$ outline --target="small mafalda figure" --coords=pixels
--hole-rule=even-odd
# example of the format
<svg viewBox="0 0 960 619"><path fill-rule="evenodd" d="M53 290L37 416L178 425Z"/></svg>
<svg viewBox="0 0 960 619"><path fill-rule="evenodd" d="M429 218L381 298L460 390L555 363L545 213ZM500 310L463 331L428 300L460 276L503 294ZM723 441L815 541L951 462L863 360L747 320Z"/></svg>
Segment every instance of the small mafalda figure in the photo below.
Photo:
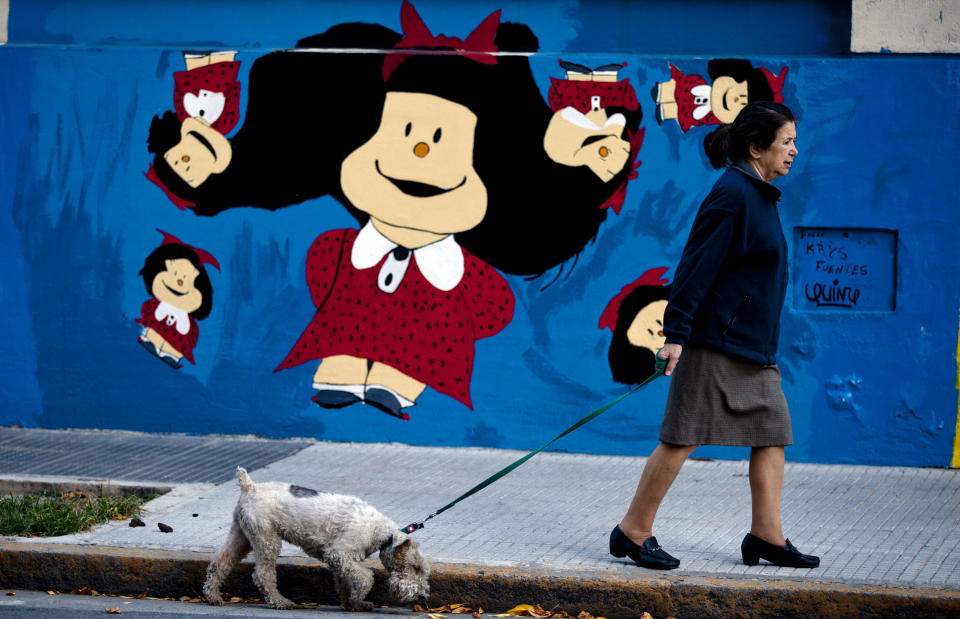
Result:
<svg viewBox="0 0 960 619"><path fill-rule="evenodd" d="M147 351L156 356L175 369L180 369L183 357L194 364L193 351L199 336L197 321L206 318L211 312L213 293L212 286L204 265L210 264L220 270L218 262L210 253L186 244L168 233L158 229L164 238L160 246L147 257L140 272L148 293L153 296L142 305L141 317L136 320L143 328L138 341Z"/></svg>

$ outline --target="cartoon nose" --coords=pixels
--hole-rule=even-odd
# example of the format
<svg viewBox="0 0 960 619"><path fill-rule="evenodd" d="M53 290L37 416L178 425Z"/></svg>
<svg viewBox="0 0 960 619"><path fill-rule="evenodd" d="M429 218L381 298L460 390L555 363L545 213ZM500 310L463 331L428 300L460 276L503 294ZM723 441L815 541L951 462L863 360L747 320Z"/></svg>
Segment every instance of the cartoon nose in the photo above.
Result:
<svg viewBox="0 0 960 619"><path fill-rule="evenodd" d="M422 158L426 156L429 152L430 148L427 144L423 142L419 142L414 146L413 151L416 156Z"/></svg>
<svg viewBox="0 0 960 619"><path fill-rule="evenodd" d="M609 149L605 146L601 146L598 152L598 153L600 157L605 158L609 155Z"/></svg>
<svg viewBox="0 0 960 619"><path fill-rule="evenodd" d="M185 162L185 163L190 161L190 156L186 154L184 154L181 158L182 161Z"/></svg>
<svg viewBox="0 0 960 619"><path fill-rule="evenodd" d="M663 337L664 335L663 331L661 330L657 332L657 334L659 337Z"/></svg>
<svg viewBox="0 0 960 619"><path fill-rule="evenodd" d="M180 286L184 285L183 284L183 280L182 279L178 279L177 281L177 285Z"/></svg>

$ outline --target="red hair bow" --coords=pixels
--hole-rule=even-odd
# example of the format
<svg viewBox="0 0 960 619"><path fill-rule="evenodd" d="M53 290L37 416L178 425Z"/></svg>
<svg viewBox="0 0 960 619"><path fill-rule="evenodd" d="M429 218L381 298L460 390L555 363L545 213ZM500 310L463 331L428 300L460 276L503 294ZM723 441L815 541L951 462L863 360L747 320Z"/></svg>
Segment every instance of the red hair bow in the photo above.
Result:
<svg viewBox="0 0 960 619"><path fill-rule="evenodd" d="M641 127L637 132L633 133L628 130L630 147L630 153L629 172L627 178L601 206L601 209L612 208L618 216L625 200L628 181L636 179L639 173L635 170L642 164L637 158L644 139L645 127Z"/></svg>
<svg viewBox="0 0 960 619"><path fill-rule="evenodd" d="M598 326L600 329L607 328L614 332L620 306L624 299L634 290L640 286L663 286L669 281L661 278L669 267L656 267L648 270L639 278L630 284L625 285L619 294L609 301L600 318Z"/></svg>
<svg viewBox="0 0 960 619"><path fill-rule="evenodd" d="M784 66L779 75L775 76L769 70L764 67L760 67L770 86L773 93L774 102L779 103L783 103L784 99L782 94L782 90L788 68L787 66Z"/></svg>
<svg viewBox="0 0 960 619"><path fill-rule="evenodd" d="M428 49L451 48L465 57L483 64L497 64L497 58L493 54L499 50L494 41L500 21L501 10L494 11L475 28L466 39L462 41L458 38L432 34L409 1L404 0L401 9L400 21L404 38L395 45L395 49L428 48ZM386 81L399 64L414 54L411 53L392 52L385 58L382 71L384 81Z"/></svg>
<svg viewBox="0 0 960 619"><path fill-rule="evenodd" d="M197 254L200 265L211 264L220 272L220 266L217 260L208 252L202 249L190 245L183 242L176 237L160 229L155 229L164 236L161 246L168 244L177 244L189 248Z"/></svg>

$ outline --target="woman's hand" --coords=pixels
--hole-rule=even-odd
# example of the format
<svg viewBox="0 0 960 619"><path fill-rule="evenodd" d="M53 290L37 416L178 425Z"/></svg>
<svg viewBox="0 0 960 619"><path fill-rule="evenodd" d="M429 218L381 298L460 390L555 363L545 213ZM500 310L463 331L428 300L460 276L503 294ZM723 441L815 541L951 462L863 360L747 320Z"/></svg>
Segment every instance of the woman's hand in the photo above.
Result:
<svg viewBox="0 0 960 619"><path fill-rule="evenodd" d="M682 346L674 343L665 343L659 353L659 357L667 361L664 373L665 376L670 376L672 373L680 358L682 351Z"/></svg>

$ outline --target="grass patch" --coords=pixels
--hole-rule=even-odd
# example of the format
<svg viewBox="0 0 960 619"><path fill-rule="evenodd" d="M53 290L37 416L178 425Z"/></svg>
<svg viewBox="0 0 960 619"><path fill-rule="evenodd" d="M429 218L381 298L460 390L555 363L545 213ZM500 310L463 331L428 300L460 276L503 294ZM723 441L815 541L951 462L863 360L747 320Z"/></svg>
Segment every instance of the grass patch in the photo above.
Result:
<svg viewBox="0 0 960 619"><path fill-rule="evenodd" d="M80 490L58 496L40 495L29 495L0 497L0 536L48 537L71 534L111 520L123 520L140 514L142 504L156 496L91 497Z"/></svg>

